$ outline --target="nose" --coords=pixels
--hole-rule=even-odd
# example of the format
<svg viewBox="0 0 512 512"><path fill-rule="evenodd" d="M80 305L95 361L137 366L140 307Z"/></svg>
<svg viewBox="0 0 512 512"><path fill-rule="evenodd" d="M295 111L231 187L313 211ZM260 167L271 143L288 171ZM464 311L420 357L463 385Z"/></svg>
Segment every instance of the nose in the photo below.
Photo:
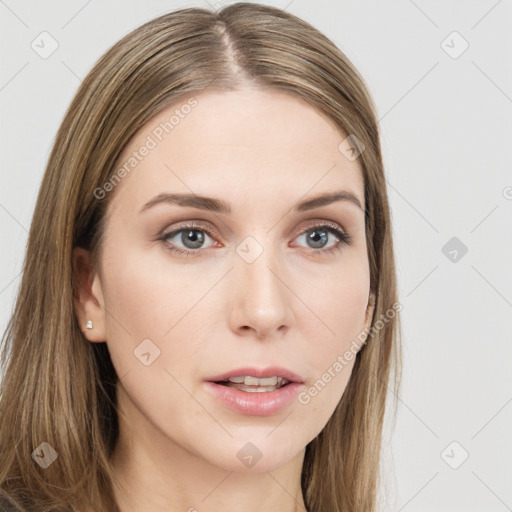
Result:
<svg viewBox="0 0 512 512"><path fill-rule="evenodd" d="M235 257L235 267L231 273L232 285L231 304L229 319L230 329L240 335L252 335L260 339L275 338L282 336L289 330L293 321L293 315L291 301L293 294L289 288L281 265L279 265L274 254L268 248L253 262L249 263L239 256Z"/></svg>

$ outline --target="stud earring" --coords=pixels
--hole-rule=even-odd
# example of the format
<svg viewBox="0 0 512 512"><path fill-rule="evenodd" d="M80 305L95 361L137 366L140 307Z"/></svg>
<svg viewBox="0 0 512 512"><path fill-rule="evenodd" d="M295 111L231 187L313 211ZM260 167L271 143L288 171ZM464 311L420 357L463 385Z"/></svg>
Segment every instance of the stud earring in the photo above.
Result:
<svg viewBox="0 0 512 512"><path fill-rule="evenodd" d="M92 320L88 320L86 326L87 329L92 329L93 327Z"/></svg>

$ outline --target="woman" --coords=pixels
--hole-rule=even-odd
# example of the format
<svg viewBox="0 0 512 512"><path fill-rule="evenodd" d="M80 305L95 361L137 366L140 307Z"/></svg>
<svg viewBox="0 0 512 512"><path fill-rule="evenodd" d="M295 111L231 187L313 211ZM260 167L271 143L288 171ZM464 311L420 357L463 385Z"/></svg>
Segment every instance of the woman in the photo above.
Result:
<svg viewBox="0 0 512 512"><path fill-rule="evenodd" d="M216 13L196 8L177 10L146 23L122 39L100 59L82 83L59 129L41 186L30 231L19 296L3 342L0 412L0 489L11 510L136 511L295 510L368 512L376 509L382 429L388 385L394 362L396 392L399 384L399 312L389 209L374 105L361 77L341 51L309 24L277 8L239 2Z"/></svg>

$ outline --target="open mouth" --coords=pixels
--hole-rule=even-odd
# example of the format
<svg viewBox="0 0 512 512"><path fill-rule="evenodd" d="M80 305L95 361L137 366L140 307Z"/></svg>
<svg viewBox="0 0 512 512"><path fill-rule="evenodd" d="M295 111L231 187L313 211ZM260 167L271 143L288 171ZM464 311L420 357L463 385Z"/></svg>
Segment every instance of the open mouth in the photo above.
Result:
<svg viewBox="0 0 512 512"><path fill-rule="evenodd" d="M278 377L256 378L248 376L237 376L226 379L224 375L219 375L205 382L205 390L209 393L223 406L241 415L261 417L275 415L292 405L304 383ZM294 375L288 375L293 379Z"/></svg>
<svg viewBox="0 0 512 512"><path fill-rule="evenodd" d="M290 382L283 378L266 379L268 382L259 382L255 384L248 384L240 378L241 382L232 382L237 378L218 381L214 383L227 387L235 388L236 389L247 392L265 392L274 391L290 384ZM261 380L265 381L265 379Z"/></svg>

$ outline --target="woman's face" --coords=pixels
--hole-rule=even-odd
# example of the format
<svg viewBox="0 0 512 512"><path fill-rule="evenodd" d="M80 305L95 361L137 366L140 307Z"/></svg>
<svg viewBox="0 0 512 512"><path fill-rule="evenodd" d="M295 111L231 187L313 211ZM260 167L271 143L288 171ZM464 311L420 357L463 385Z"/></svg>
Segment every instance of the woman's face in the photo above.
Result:
<svg viewBox="0 0 512 512"><path fill-rule="evenodd" d="M166 109L144 126L123 152L117 166L120 181L103 187L98 196L114 195L109 205L101 262L92 289L102 309L87 312L95 319L90 341L106 340L118 378L119 404L126 421L122 427L142 442L156 445L164 457L178 446L213 465L236 472L248 469L245 456L256 455L255 471L266 471L282 466L298 455L324 427L341 398L351 374L355 342L372 317L368 308L370 282L364 219L364 182L358 159L348 159L338 146L346 137L314 109L298 99L276 91L248 90L201 94ZM207 382L246 366L259 370L277 366L292 372L303 381L288 390L260 392L240 391ZM318 196L342 192L355 196L355 200L341 199L298 209L298 205ZM229 392L243 398L230 406L219 396ZM343 242L343 232L350 237L349 243ZM281 370L274 368L270 374L278 376Z"/></svg>

